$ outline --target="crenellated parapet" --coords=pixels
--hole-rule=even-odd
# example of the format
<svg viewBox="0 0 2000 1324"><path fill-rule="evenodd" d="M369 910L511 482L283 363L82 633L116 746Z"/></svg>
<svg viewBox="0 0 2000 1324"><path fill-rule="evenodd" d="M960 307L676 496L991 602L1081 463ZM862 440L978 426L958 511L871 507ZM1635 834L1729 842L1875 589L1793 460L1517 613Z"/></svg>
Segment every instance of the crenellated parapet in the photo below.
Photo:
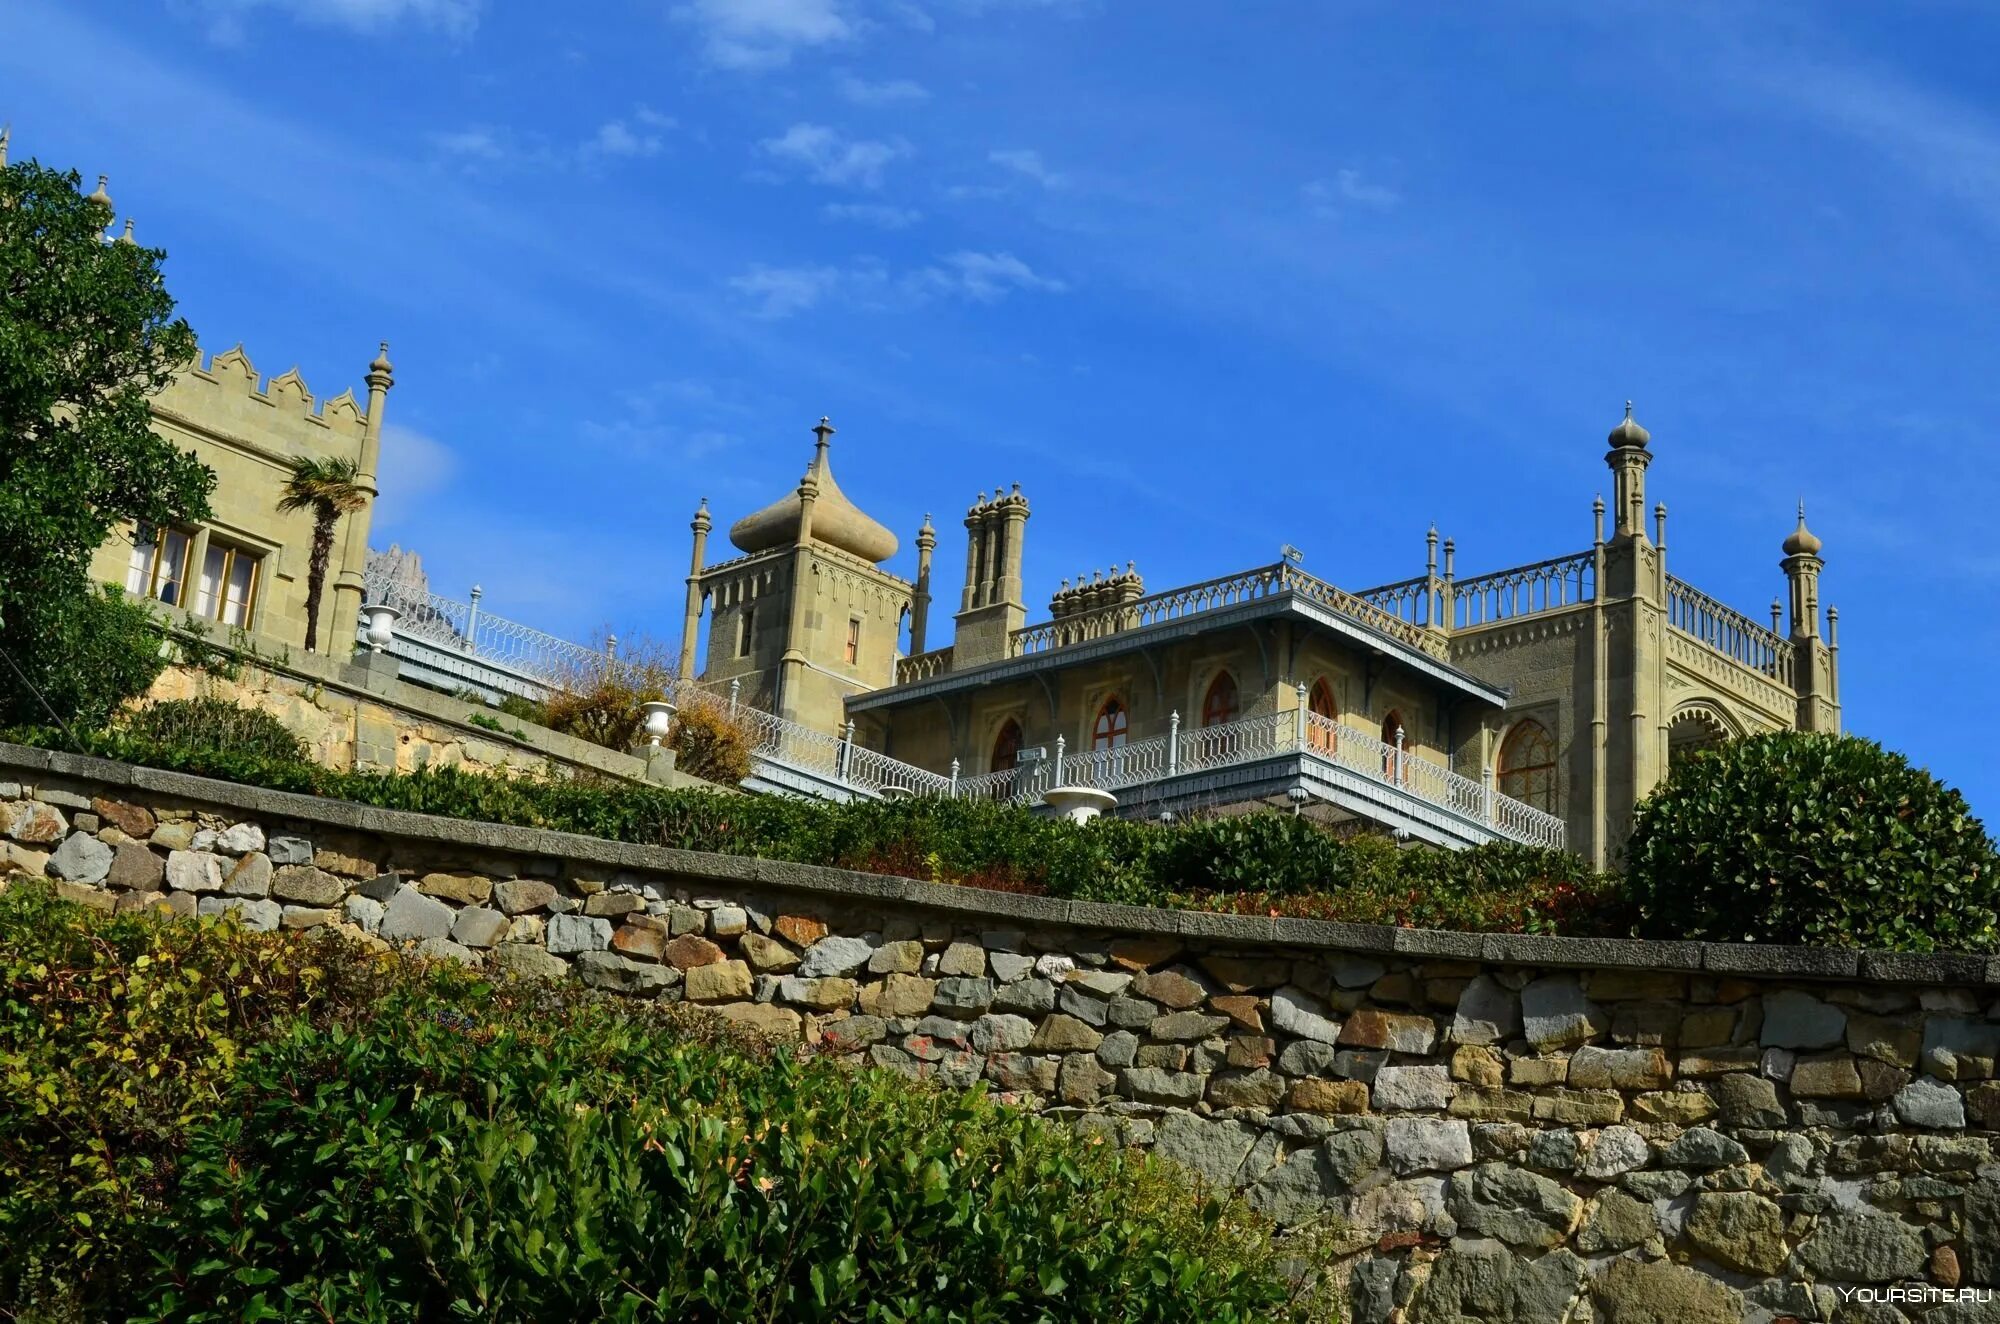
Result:
<svg viewBox="0 0 2000 1324"><path fill-rule="evenodd" d="M305 444L316 450L331 447L340 451L358 449L368 430L368 412L349 388L322 403L296 367L264 380L240 344L203 360L200 356L153 399L154 412L172 422L222 440L229 440L287 454Z"/></svg>
<svg viewBox="0 0 2000 1324"><path fill-rule="evenodd" d="M1128 560L1123 572L1113 566L1110 571L1095 570L1087 577L1079 573L1074 584L1064 578L1059 590L1052 596L1049 609L1052 619L1059 620L1130 606L1145 595L1144 582L1133 561Z"/></svg>

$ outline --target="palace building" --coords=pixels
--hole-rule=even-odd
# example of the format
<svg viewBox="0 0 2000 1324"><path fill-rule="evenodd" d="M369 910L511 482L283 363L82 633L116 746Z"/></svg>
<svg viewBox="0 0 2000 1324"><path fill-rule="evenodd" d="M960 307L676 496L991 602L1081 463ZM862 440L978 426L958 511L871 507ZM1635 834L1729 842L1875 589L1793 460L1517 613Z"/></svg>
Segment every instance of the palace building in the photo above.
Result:
<svg viewBox="0 0 2000 1324"><path fill-rule="evenodd" d="M1790 609L1774 602L1768 628L1668 573L1665 503L1646 505L1652 440L1628 407L1607 438L1613 500L1594 502L1592 544L1566 556L1462 577L1452 541L1430 530L1423 574L1379 587L1345 591L1285 561L1151 593L1132 566L1056 588L1045 619L1031 622L1021 564L1031 506L1019 489L980 497L965 514L965 569L949 644L930 646L938 533L927 517L917 532L914 581L884 570L898 539L842 493L830 469L832 427L821 419L810 464L795 491L729 527L738 556L709 564L707 503L696 512L680 670L711 702L721 695L771 728L760 770L768 788L806 793L986 795L1032 802L1056 785L1096 787L1115 796L1118 813L1153 816L1270 804L1452 847L1499 840L1565 845L1602 866L1616 859L1637 804L1685 752L1731 736L1776 729L1838 730L1836 611L1820 609L1821 543L1800 518L1781 548ZM708 652L697 657L705 614Z"/></svg>

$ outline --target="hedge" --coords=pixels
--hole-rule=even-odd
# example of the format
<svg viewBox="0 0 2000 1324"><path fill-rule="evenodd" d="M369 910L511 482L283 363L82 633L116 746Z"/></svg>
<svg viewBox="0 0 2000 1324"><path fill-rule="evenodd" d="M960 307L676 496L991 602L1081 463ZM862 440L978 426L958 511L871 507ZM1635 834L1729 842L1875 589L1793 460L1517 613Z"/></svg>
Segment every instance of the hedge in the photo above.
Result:
<svg viewBox="0 0 2000 1324"><path fill-rule="evenodd" d="M552 829L623 842L800 862L1071 899L1515 932L1621 936L1631 928L1617 879L1560 850L1499 843L1461 851L1396 846L1384 837L1341 835L1304 816L1274 811L1210 816L1188 815L1170 826L1105 817L1080 825L1010 805L970 799L828 802L615 783L583 777L509 776L440 767L409 773L347 772L191 735L165 742L131 727L83 738L88 753L264 787L461 819ZM7 738L59 746L60 736L28 729Z"/></svg>
<svg viewBox="0 0 2000 1324"><path fill-rule="evenodd" d="M354 947L331 935L249 934L231 923L104 915L61 902L39 881L0 892L0 1315L34 1319L431 1321L435 1319L1032 1321L1302 1320L1308 1316L1266 1226L1240 1206L1198 1194L1155 1161L1098 1144L977 1092L953 1093L764 1044L695 1009L501 981Z"/></svg>

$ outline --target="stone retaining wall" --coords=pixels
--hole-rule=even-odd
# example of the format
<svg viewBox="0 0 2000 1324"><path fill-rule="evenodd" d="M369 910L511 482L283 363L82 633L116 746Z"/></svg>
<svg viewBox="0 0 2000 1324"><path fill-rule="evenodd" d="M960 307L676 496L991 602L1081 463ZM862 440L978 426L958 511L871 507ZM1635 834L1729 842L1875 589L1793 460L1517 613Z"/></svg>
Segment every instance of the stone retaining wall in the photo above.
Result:
<svg viewBox="0 0 2000 1324"><path fill-rule="evenodd" d="M774 1034L802 1037L909 1076L990 1086L1114 1141L1154 1147L1286 1222L1332 1213L1348 1224L1343 1261L1356 1321L1650 1321L2000 1319L2000 1199L1999 960L1783 948L1496 937L1072 903L402 814L0 745L0 869L53 876L67 896L107 909L239 914L260 927L338 926L356 937L642 997L689 1000Z"/></svg>

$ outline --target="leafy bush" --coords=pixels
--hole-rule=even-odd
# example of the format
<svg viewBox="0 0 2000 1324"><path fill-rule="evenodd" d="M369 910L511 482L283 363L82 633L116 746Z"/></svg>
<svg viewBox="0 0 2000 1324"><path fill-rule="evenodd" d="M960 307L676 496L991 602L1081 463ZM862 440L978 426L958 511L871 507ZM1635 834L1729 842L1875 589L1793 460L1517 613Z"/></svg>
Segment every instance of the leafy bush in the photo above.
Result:
<svg viewBox="0 0 2000 1324"><path fill-rule="evenodd" d="M309 756L303 742L272 714L217 697L205 696L191 699L161 701L135 711L124 722L125 731L136 741L156 746L177 746L194 751L280 763L304 763Z"/></svg>
<svg viewBox="0 0 2000 1324"><path fill-rule="evenodd" d="M325 1319L1266 1320L1302 1318L1267 1228L1239 1206L1197 1196L1145 1159L1095 1144L1014 1108L768 1047L699 1011L506 982L360 951L330 937L245 933L232 925L104 916L56 902L39 882L0 893L0 1278L0 1313L153 1320Z"/></svg>
<svg viewBox="0 0 2000 1324"><path fill-rule="evenodd" d="M25 685L12 666L0 664L0 718L39 723L49 720L51 707L62 721L87 727L104 723L130 700L147 692L166 664L162 649L165 637L158 620L146 606L130 600L116 587L79 585L74 589L6 602L7 594L0 590L6 616L0 642L29 682ZM0 565L0 582L8 577Z"/></svg>
<svg viewBox="0 0 2000 1324"><path fill-rule="evenodd" d="M719 706L706 704L684 706L675 715L673 740L677 770L721 785L734 786L750 774L752 741L746 728Z"/></svg>
<svg viewBox="0 0 2000 1324"><path fill-rule="evenodd" d="M676 677L675 662L663 648L644 639L629 644L618 653L578 665L540 705L539 722L551 729L618 751L627 750L639 740L643 720L642 703L667 698Z"/></svg>
<svg viewBox="0 0 2000 1324"><path fill-rule="evenodd" d="M1993 843L1960 794L1875 742L1851 736L1781 733L1750 737L1702 752L1680 765L1641 807L1628 848L1627 885L1643 931L1652 936L1876 947L1909 951L1994 949L2000 893L2000 866Z"/></svg>

